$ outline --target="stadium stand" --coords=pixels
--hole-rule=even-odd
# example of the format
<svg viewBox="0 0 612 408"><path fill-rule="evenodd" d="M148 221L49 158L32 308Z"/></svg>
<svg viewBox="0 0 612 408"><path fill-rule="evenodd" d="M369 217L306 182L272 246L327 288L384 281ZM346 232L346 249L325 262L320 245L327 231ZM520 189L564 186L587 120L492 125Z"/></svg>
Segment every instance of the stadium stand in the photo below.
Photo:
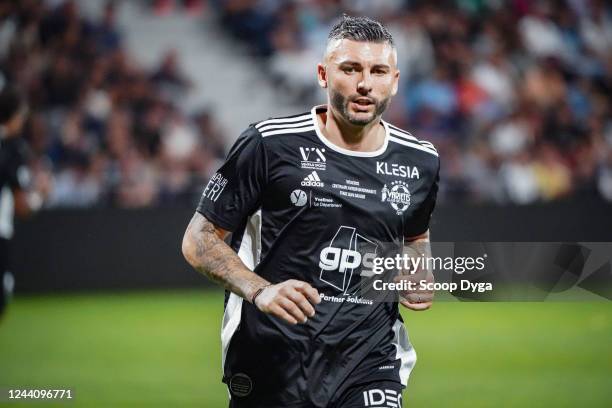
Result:
<svg viewBox="0 0 612 408"><path fill-rule="evenodd" d="M343 12L368 15L384 20L393 32L398 48L403 87L385 118L436 144L443 162L440 202L486 202L524 204L585 196L612 199L612 11L605 1L422 1L279 1L243 0L182 2L183 8L170 1L102 3L97 13L84 12L81 1L4 1L0 7L0 83L15 83L28 94L31 115L25 132L32 151L32 167L37 177L49 177L54 181L47 207L138 207L192 204L239 130L258 118L301 111L322 100L314 79L314 64L319 60L330 25Z"/></svg>

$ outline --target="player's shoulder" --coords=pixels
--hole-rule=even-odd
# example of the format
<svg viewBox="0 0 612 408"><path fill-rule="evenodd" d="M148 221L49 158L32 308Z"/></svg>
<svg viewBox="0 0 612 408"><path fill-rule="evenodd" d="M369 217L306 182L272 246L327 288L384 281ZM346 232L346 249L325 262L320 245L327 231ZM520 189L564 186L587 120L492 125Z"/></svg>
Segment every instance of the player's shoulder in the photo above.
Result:
<svg viewBox="0 0 612 408"><path fill-rule="evenodd" d="M439 161L439 157L438 152L434 145L430 142L422 139L419 139L409 132L385 121L385 124L389 132L389 143L399 148L405 149L409 149L426 157L428 156L437 159L434 161Z"/></svg>
<svg viewBox="0 0 612 408"><path fill-rule="evenodd" d="M251 123L239 136L230 150L230 154L234 151L249 149L256 149L262 146L267 146L276 144L275 140L283 140L276 137L269 137L278 135L283 136L304 132L308 132L314 130L314 120L310 113L302 113L289 116L279 117L275 117Z"/></svg>
<svg viewBox="0 0 612 408"><path fill-rule="evenodd" d="M305 112L287 116L269 118L254 123L249 126L252 132L256 132L264 138L271 136L282 135L286 135L313 131L315 128L315 124L313 116L311 112Z"/></svg>

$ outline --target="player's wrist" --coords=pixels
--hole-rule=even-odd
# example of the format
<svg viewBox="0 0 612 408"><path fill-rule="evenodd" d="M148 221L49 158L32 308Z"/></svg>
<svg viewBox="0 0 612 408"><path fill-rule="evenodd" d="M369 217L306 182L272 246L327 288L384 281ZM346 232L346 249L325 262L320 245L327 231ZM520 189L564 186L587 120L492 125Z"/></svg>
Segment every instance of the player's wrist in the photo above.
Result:
<svg viewBox="0 0 612 408"><path fill-rule="evenodd" d="M260 287L252 294L250 298L250 302L254 305L256 305L256 300L266 288L270 287L272 284L269 283Z"/></svg>

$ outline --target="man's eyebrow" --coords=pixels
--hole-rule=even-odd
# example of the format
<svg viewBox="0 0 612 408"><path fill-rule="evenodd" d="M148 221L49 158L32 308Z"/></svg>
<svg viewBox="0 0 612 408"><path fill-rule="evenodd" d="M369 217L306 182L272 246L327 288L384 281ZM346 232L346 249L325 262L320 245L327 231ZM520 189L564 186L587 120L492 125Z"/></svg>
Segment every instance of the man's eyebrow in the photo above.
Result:
<svg viewBox="0 0 612 408"><path fill-rule="evenodd" d="M391 68L390 65L386 64L376 64L371 67L373 68L382 68L389 69Z"/></svg>
<svg viewBox="0 0 612 408"><path fill-rule="evenodd" d="M338 62L339 67L340 66L359 66L363 65L360 62L348 60ZM379 68L390 69L391 67L390 65L382 63L378 63L380 64L375 64L371 67L374 68Z"/></svg>

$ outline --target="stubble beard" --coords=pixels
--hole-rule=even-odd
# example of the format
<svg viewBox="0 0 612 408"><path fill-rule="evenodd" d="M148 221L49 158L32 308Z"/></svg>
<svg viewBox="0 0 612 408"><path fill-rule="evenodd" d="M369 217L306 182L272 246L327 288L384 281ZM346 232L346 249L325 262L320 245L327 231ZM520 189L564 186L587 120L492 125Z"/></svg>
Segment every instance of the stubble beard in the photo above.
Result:
<svg viewBox="0 0 612 408"><path fill-rule="evenodd" d="M375 107L374 111L368 118L358 118L349 112L348 104L350 103L350 98L348 98L336 91L332 91L331 98L332 106L340 113L344 120L356 126L364 126L370 123L378 117L380 117L387 108L390 100L390 97L380 100L371 97L367 97L374 101ZM361 96L361 95L354 97L356 98Z"/></svg>

